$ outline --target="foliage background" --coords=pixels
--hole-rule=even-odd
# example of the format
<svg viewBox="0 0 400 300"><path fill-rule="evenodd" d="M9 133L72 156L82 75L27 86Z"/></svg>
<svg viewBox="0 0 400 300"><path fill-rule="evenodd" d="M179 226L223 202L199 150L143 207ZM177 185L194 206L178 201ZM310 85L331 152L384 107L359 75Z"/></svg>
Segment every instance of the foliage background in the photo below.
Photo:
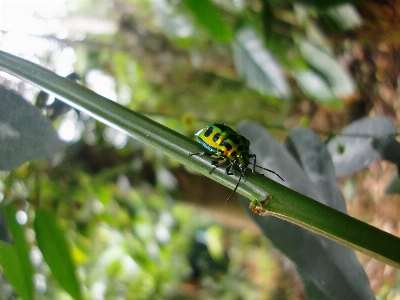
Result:
<svg viewBox="0 0 400 300"><path fill-rule="evenodd" d="M45 42L49 48L41 53L32 53L27 46L15 52L67 75L74 70L93 89L180 132L190 136L206 124L217 120L233 126L241 120L250 119L269 128L278 138L283 139L287 129L299 125L307 125L327 138L346 124L363 116L386 115L398 126L398 65L396 4L368 2L353 8L356 15L350 18L348 10L336 12L292 2L241 1L216 1L197 9L195 1L102 1L71 1L66 4L67 14L60 18L69 33L64 36L49 26L41 37L30 35L24 38L32 43ZM31 206L45 208L53 212L69 239L74 259L85 285L84 294L96 299L141 295L142 299L184 297L240 299L301 299L303 294L300 283L290 262L270 247L268 257L264 250L269 245L233 200L228 207L222 206L228 190L185 169L181 166L119 133L72 110L64 118L57 118L55 111L45 108L60 132L70 124L68 144L63 157L28 164L2 175L4 200L17 202L27 216L27 228L34 227ZM394 165L375 161L366 171L341 179L349 213L398 236L398 196L383 195ZM397 270L360 255L375 294L384 297L397 297ZM35 268L35 286L40 300L68 297L50 274L32 238L31 259ZM277 69L252 70L252 51L246 51L246 37L235 35L248 25L280 62ZM20 91L28 99L34 100L38 91L1 73L2 85ZM3 30L0 47L7 52L8 40L17 38L14 31ZM246 86L259 87L257 79L270 82L271 89L254 91ZM287 85L277 82L277 70L287 81ZM4 288L5 299L14 297L10 289ZM317 63L331 60L333 65L326 66ZM235 65L245 80L240 79L235 70ZM240 67L237 55L246 63ZM313 84L304 83L311 75ZM364 21L361 27L358 17Z"/></svg>

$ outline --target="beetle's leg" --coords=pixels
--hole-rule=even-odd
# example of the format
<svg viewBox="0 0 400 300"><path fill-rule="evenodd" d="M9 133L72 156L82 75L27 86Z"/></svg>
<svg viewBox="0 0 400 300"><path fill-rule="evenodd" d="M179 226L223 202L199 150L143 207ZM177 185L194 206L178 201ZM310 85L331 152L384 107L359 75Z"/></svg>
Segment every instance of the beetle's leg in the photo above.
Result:
<svg viewBox="0 0 400 300"><path fill-rule="evenodd" d="M233 195L236 191L244 174L245 168L240 174L240 175L239 179L235 187L225 202L225 203L229 203L228 202Z"/></svg>
<svg viewBox="0 0 400 300"><path fill-rule="evenodd" d="M225 173L228 175L233 175L233 172L231 172L232 169L235 163L236 162L231 162L227 168Z"/></svg>
<svg viewBox="0 0 400 300"><path fill-rule="evenodd" d="M254 154L250 154L249 157L254 157L254 163L249 163L252 164L253 164L252 172L253 174L261 176L266 176L263 174L259 173L255 171L255 167L257 167L261 169L265 170L272 173L276 175L283 181L285 180L279 175L279 174L272 170L256 165L256 155Z"/></svg>
<svg viewBox="0 0 400 300"><path fill-rule="evenodd" d="M227 157L224 157L218 154L214 154L206 152L199 152L197 153L189 153L189 156L197 156L195 155L202 156L208 156L214 158L216 158L217 159L213 161L210 163L214 166L213 167L209 172L209 174L213 174L211 173L217 168L219 164L225 163L227 161ZM232 175L232 173L228 174L227 172L228 175ZM228 166L229 170L231 167L229 168ZM228 173L228 168L227 171Z"/></svg>
<svg viewBox="0 0 400 300"><path fill-rule="evenodd" d="M227 158L225 157L224 157L217 155L210 155L211 157L218 158L218 159L212 162L213 167L210 171L209 173L211 174L218 166L218 165L223 163L226 162Z"/></svg>
<svg viewBox="0 0 400 300"><path fill-rule="evenodd" d="M265 175L257 172L255 171L256 163L256 155L254 154L250 154L249 157L250 158L254 157L254 163L251 165L253 165L252 170L252 174L259 176L264 176L265 178Z"/></svg>
<svg viewBox="0 0 400 300"><path fill-rule="evenodd" d="M199 152L195 153L189 153L190 158L192 156L198 156L196 155L201 156L207 155L205 156L210 156L210 154L205 152Z"/></svg>
<svg viewBox="0 0 400 300"><path fill-rule="evenodd" d="M252 170L252 174L264 176L264 175L255 171L256 161L256 155L254 154L250 154L249 157L250 158L254 157L254 163L251 165L253 165Z"/></svg>

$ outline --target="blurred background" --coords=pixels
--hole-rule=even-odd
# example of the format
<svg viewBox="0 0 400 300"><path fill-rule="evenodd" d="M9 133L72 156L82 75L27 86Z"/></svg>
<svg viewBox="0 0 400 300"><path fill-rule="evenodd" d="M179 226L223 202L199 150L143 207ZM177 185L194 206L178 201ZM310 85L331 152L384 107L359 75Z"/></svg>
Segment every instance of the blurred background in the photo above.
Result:
<svg viewBox="0 0 400 300"><path fill-rule="evenodd" d="M308 126L326 141L350 122L366 116L386 115L399 129L400 7L398 1L383 1L301 0L297 1L251 0L120 0L8 1L0 0L0 49L32 61L88 86L96 92L189 137L209 123L220 122L233 127L242 120L250 120L264 126L279 140L283 141L289 130L296 126ZM0 85L18 93L37 106L52 120L60 138L67 146L62 154L47 160L27 163L12 171L0 173L0 194L21 207L19 223L27 226L28 242L33 206L52 210L65 231L85 294L89 299L305 299L300 280L292 263L271 246L234 197L228 205L224 204L230 190L186 168L175 161L41 92L37 88L0 71ZM398 232L399 204L383 192L394 168L389 162L377 161L364 170L340 179L339 184L346 199L349 214L391 233ZM397 270L363 255L359 255L377 299L400 299L400 284ZM38 299L71 299L51 275L38 248L33 243L30 252L35 271L34 283ZM0 299L18 299L5 277L0 276Z"/></svg>

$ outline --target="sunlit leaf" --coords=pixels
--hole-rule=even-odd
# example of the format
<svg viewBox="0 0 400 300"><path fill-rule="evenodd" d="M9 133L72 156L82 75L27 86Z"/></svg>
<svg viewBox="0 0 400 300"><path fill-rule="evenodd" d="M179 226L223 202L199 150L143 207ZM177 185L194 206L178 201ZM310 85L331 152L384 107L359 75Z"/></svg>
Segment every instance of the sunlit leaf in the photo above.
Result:
<svg viewBox="0 0 400 300"><path fill-rule="evenodd" d="M266 237L295 264L302 280L307 299L375 299L367 277L353 250L348 248L286 221L273 217L261 217L251 212L251 217L259 226ZM315 133L307 129L296 129L291 132L287 142L288 150L284 148L263 128L250 122L246 122L239 125L239 132L251 140L251 152L257 154L257 164L275 171L281 175L285 180L284 184L295 190L342 212L347 212L343 197L337 185L333 166L328 152L324 144ZM248 207L248 200L243 198L242 203ZM271 174L265 173L265 175L274 179Z"/></svg>
<svg viewBox="0 0 400 300"><path fill-rule="evenodd" d="M31 105L20 96L16 94L12 91L0 86L0 170L8 170L17 167L26 161L35 160L51 156L62 150L62 145L50 121L42 115L39 109Z"/></svg>
<svg viewBox="0 0 400 300"><path fill-rule="evenodd" d="M223 258L224 253L223 240L223 235L222 237L223 232L222 228L217 226L212 226L207 230L205 238L206 244L211 256L214 260L219 260Z"/></svg>
<svg viewBox="0 0 400 300"><path fill-rule="evenodd" d="M233 44L234 59L237 72L243 77L249 86L263 94L267 94L282 98L287 98L290 94L290 88L281 66L272 53L265 48L262 41L255 33L253 29L248 27L239 31Z"/></svg>
<svg viewBox="0 0 400 300"><path fill-rule="evenodd" d="M327 81L334 96L341 98L352 96L357 91L355 83L349 72L338 62L335 56L331 53L306 40L298 41L299 48L303 57L309 64L312 67L320 73Z"/></svg>
<svg viewBox="0 0 400 300"><path fill-rule="evenodd" d="M193 25L185 14L179 12L177 8L168 1L164 0L152 0L154 11L156 14L159 25L162 31L168 36L172 38L187 38L192 35L194 30Z"/></svg>
<svg viewBox="0 0 400 300"><path fill-rule="evenodd" d="M229 42L232 38L232 31L230 27L228 27L221 17L216 8L209 0L204 0L200 1L196 0L185 0L184 2L189 10L191 11L198 23L204 27L211 35L215 40L222 42Z"/></svg>
<svg viewBox="0 0 400 300"><path fill-rule="evenodd" d="M343 4L350 3L358 4L361 3L361 0L296 0L296 2L300 2L310 6L312 6L322 10Z"/></svg>
<svg viewBox="0 0 400 300"><path fill-rule="evenodd" d="M297 83L302 90L307 95L311 98L317 100L321 102L330 102L335 99L336 99L332 93L327 83L324 78L323 78L317 73L311 70L298 70L294 72L294 77Z"/></svg>
<svg viewBox="0 0 400 300"><path fill-rule="evenodd" d="M362 25L362 19L360 15L354 6L349 4L345 4L334 7L328 9L322 13L322 17L328 24L332 24L332 27L342 30L348 30L353 29Z"/></svg>
<svg viewBox="0 0 400 300"><path fill-rule="evenodd" d="M70 248L64 236L64 232L59 227L53 214L41 209L36 209L34 226L37 242L40 250L53 275L62 287L75 299L82 299L81 290L76 274L76 269L71 257Z"/></svg>
<svg viewBox="0 0 400 300"><path fill-rule="evenodd" d="M359 170L367 166L371 163L379 158L379 153L373 148L372 143L373 138L386 137L396 134L396 130L392 122L387 117L377 117L373 118L365 118L354 122L345 127L340 134L331 140L327 145L335 167L336 176L338 177L346 175Z"/></svg>
<svg viewBox="0 0 400 300"><path fill-rule="evenodd" d="M16 221L16 210L14 205L10 205L3 207L4 215L6 216L8 227L12 236L12 244L8 244L4 242L0 242L0 265L7 279L10 283L17 294L24 300L29 300L33 299L34 288L33 285L33 268L29 259L29 248L25 239L24 228Z"/></svg>

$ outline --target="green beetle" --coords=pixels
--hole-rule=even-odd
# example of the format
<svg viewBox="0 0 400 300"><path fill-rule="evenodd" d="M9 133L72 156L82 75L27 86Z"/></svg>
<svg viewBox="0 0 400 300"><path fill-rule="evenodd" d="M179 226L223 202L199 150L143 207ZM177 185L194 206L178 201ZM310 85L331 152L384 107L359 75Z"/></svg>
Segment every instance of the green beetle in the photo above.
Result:
<svg viewBox="0 0 400 300"><path fill-rule="evenodd" d="M273 171L256 165L256 155L249 152L250 143L248 139L237 133L231 128L224 124L218 123L213 123L200 130L196 135L200 143L207 151L195 153L190 153L189 156L200 155L205 155L217 159L212 162L213 167L209 173L211 174L219 164L229 161L229 165L226 169L226 175L233 175L232 168L237 167L240 172L240 176L238 182L225 203L228 202L237 189L244 174L249 164L253 165L252 169L252 173L256 175L264 176L264 175L255 171L255 166L275 174L283 181L284 181L280 175ZM250 158L254 158L254 163L250 163Z"/></svg>

